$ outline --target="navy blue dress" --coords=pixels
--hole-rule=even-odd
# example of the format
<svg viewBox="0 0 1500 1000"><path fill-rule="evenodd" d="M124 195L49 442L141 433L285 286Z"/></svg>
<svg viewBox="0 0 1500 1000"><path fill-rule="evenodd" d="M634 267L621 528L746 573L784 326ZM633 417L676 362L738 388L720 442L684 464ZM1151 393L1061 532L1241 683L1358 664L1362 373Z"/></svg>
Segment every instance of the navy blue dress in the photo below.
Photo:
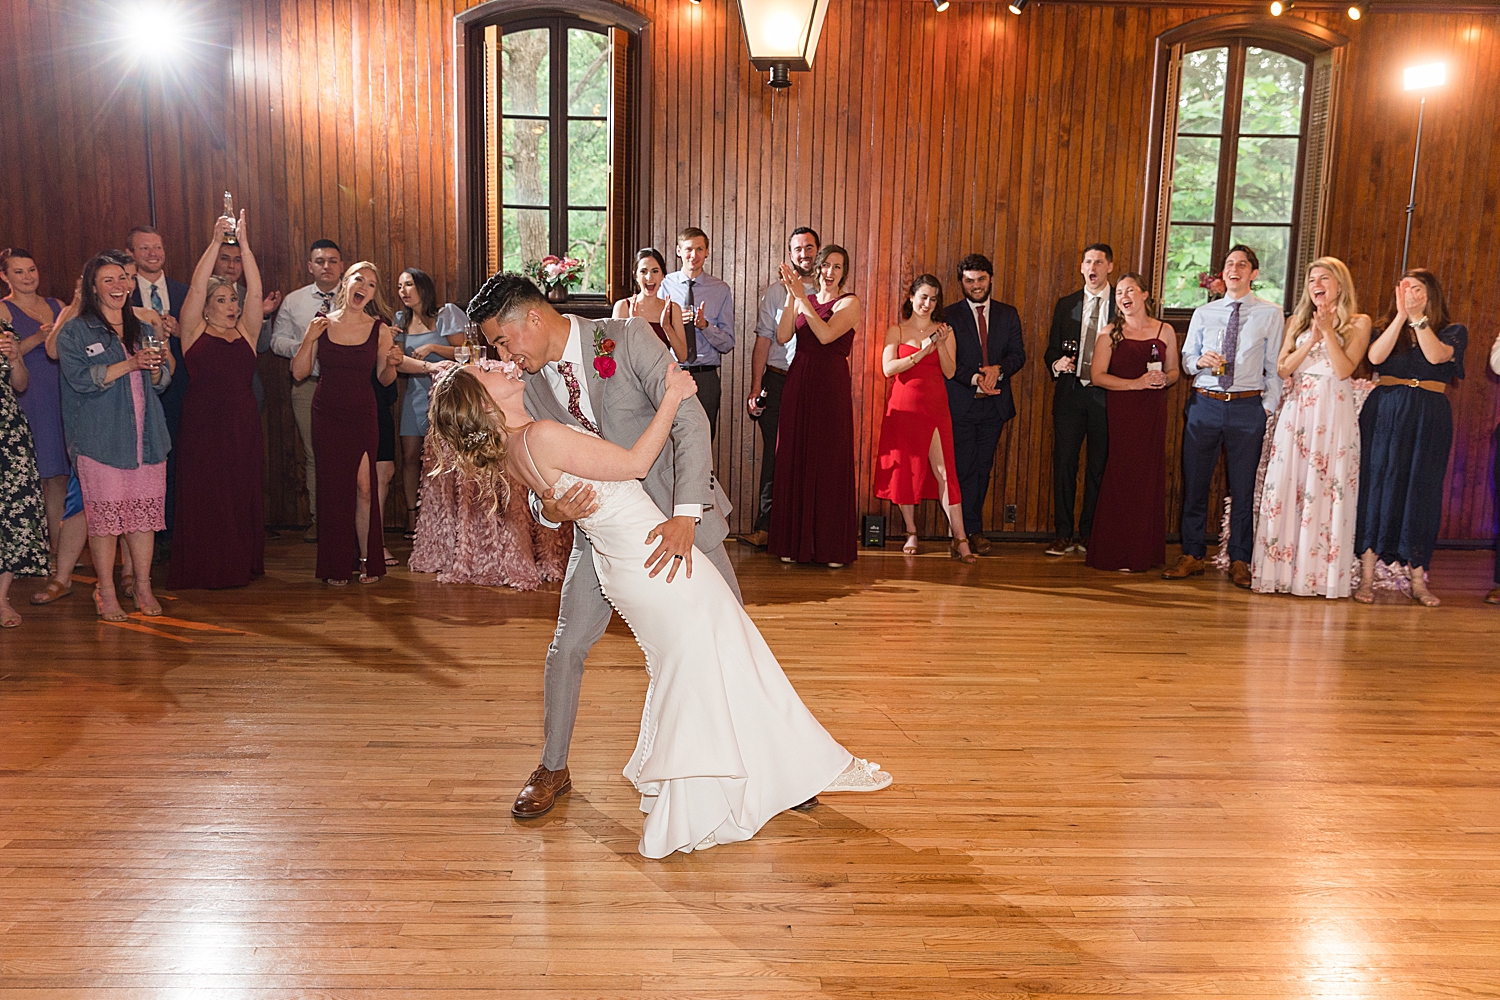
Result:
<svg viewBox="0 0 1500 1000"><path fill-rule="evenodd" d="M1447 395L1412 386L1376 386L1361 411L1361 477L1355 541L1357 555L1373 549L1381 560L1427 569L1440 530L1446 474L1453 436L1452 410ZM1445 382L1462 377L1468 331L1462 324L1450 324L1436 336L1455 350L1452 360L1437 366L1428 362L1419 345L1392 355L1378 367L1379 376Z"/></svg>

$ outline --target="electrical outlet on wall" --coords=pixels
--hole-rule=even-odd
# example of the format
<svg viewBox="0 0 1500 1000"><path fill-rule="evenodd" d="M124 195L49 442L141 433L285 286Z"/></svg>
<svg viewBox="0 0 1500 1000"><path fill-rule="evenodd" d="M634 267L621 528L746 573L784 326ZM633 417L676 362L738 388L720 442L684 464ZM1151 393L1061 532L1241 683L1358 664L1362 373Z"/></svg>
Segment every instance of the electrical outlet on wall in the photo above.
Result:
<svg viewBox="0 0 1500 1000"><path fill-rule="evenodd" d="M1017 506L1014 504L1007 504L1004 508L1004 522L1007 524L1015 524L1017 520Z"/></svg>

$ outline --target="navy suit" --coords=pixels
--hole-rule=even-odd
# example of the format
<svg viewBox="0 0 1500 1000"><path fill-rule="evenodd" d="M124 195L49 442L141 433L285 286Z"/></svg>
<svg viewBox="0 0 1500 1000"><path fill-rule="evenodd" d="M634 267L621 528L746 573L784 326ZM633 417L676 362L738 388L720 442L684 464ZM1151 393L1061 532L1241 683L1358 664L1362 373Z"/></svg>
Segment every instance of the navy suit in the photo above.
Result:
<svg viewBox="0 0 1500 1000"><path fill-rule="evenodd" d="M999 441L1005 423L1017 415L1010 380L1024 365L1026 360L1021 323L1016 308L991 299L987 313L987 354L982 351L973 309L966 299L946 308L945 319L954 332L957 368L953 377L946 380L953 430L957 481L961 492L965 529L968 534L983 533L982 514ZM1000 394L977 399L972 381L987 358L990 365L1001 366Z"/></svg>
<svg viewBox="0 0 1500 1000"><path fill-rule="evenodd" d="M159 396L173 449L168 454L166 473L165 524L164 538L169 538L174 525L176 442L181 419L182 404L188 385L188 375L179 337L170 337L167 342L175 363L171 384ZM188 285L167 277L166 281L170 303L168 312L171 317L180 321L181 308L190 290ZM133 306L144 306L138 282L131 300Z"/></svg>

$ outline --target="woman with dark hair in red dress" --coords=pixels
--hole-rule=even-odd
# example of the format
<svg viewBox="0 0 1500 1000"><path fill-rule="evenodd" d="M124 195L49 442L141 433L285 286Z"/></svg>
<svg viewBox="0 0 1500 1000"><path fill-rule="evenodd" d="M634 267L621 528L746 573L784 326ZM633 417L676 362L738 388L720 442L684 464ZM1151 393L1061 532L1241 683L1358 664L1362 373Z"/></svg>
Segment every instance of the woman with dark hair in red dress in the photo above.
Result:
<svg viewBox="0 0 1500 1000"><path fill-rule="evenodd" d="M882 356L883 374L893 379L881 428L875 477L876 495L899 505L908 537L902 551L910 556L918 552L915 506L924 499L937 499L947 515L953 537L951 556L971 565L977 560L970 550L964 528L960 489L956 480L952 421L945 382L956 370L956 348L951 328L933 318L942 315L942 290L939 278L925 273L912 281L902 308L902 322L888 330Z"/></svg>
<svg viewBox="0 0 1500 1000"><path fill-rule="evenodd" d="M789 296L776 335L782 344L797 336L797 350L784 387L776 451L776 466L768 550L786 562L816 562L838 569L857 557L852 392L848 360L863 309L857 296L842 291L849 268L849 252L832 243L821 250L814 264L819 288L813 298L803 286L803 276L783 262L779 277Z"/></svg>

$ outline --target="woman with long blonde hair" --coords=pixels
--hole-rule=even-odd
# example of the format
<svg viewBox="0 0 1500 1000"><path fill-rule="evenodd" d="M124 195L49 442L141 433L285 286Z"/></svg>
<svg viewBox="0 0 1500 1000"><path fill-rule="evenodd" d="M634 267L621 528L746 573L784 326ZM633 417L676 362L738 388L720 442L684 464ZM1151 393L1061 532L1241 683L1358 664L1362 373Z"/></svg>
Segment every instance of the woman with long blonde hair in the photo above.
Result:
<svg viewBox="0 0 1500 1000"><path fill-rule="evenodd" d="M1376 560L1405 565L1410 573L1411 598L1430 608L1442 603L1427 587L1427 571L1441 526L1444 488L1453 433L1452 408L1445 394L1450 382L1463 377L1468 334L1466 326L1450 320L1441 284L1431 270L1419 267L1405 272L1395 290L1395 302L1383 332L1372 340L1368 359L1377 370L1377 383L1361 412L1361 479L1357 542L1362 564L1360 586L1353 598L1362 603L1373 603Z"/></svg>
<svg viewBox="0 0 1500 1000"><path fill-rule="evenodd" d="M1278 360L1278 374L1292 381L1276 420L1252 555L1252 590L1263 593L1289 593L1301 596L1349 597L1352 589L1353 550L1359 491L1359 428L1351 377L1365 356L1371 333L1371 319L1360 311L1349 268L1338 258L1322 257L1310 264L1303 294L1287 324Z"/></svg>
<svg viewBox="0 0 1500 1000"><path fill-rule="evenodd" d="M374 479L379 445L376 396L371 387L371 374L382 387L392 385L403 356L393 343L393 331L382 315L372 316L366 307L381 313L385 301L377 267L367 260L349 266L339 284L332 312L314 318L291 365L293 379L306 379L318 361L321 377L313 399L312 432L319 487L317 499L318 547L317 576L332 586L343 586L358 569L360 583L375 583L384 573L382 521Z"/></svg>

